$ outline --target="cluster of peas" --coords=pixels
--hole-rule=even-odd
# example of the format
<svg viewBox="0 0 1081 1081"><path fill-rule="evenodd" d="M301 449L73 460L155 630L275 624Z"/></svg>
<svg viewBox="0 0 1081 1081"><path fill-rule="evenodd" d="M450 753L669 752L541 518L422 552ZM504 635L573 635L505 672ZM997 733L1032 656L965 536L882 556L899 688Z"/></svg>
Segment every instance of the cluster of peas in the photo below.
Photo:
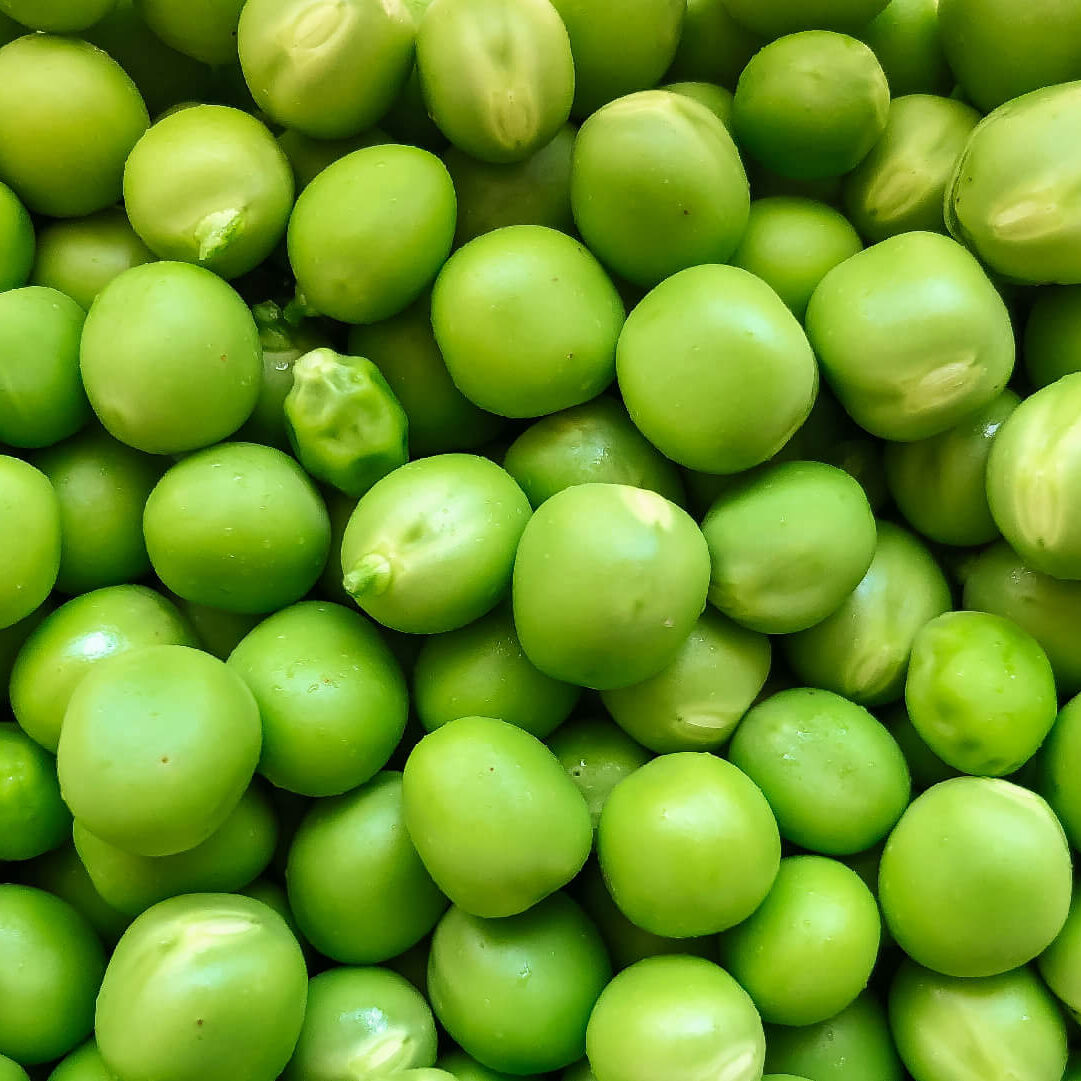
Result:
<svg viewBox="0 0 1081 1081"><path fill-rule="evenodd" d="M363 1081L999 1081L1080 1081L1081 899L1073 900L1072 848L1081 846L1081 627L1081 81L1081 3L1065 0L0 0L0 671L14 719L0 730L0 1081Z"/></svg>

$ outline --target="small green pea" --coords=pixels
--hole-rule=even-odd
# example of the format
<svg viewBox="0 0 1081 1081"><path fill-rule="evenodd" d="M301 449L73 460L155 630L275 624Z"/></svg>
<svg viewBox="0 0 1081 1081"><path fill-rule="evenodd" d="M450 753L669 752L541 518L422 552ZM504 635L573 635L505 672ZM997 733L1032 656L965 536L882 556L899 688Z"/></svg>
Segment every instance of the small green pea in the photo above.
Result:
<svg viewBox="0 0 1081 1081"><path fill-rule="evenodd" d="M68 33L86 30L110 12L115 0L1 0L0 10L32 29L56 33Z"/></svg>
<svg viewBox="0 0 1081 1081"><path fill-rule="evenodd" d="M702 80L715 83L729 89L733 89L743 68L763 43L759 37L735 21L729 13L726 0L687 0L681 35L675 56L667 73L668 78L682 80Z"/></svg>
<svg viewBox="0 0 1081 1081"><path fill-rule="evenodd" d="M731 118L733 95L730 90L717 84L705 81L685 81L664 84L660 89L683 95L704 105L712 111L731 132Z"/></svg>
<svg viewBox="0 0 1081 1081"><path fill-rule="evenodd" d="M354 151L371 146L382 145L392 141L388 135L379 128L371 128L358 134L336 139L317 138L299 131L287 128L277 136L277 141L289 162L293 172L297 194L303 190L321 172L332 163Z"/></svg>
<svg viewBox="0 0 1081 1081"><path fill-rule="evenodd" d="M803 30L823 29L843 31L854 31L876 16L885 7L887 0L724 0L729 11L736 21L763 36L771 39Z"/></svg>
<svg viewBox="0 0 1081 1081"><path fill-rule="evenodd" d="M1022 353L1026 372L1035 388L1040 389L1067 375L1081 371L1081 286L1045 287L1038 291L1031 307L1025 327Z"/></svg>
<svg viewBox="0 0 1081 1081"><path fill-rule="evenodd" d="M42 473L21 459L0 455L0 562L5 568L3 583L0 587L0 628L8 628L27 617L45 601L55 583L60 563L61 543L60 505L52 485Z"/></svg>
<svg viewBox="0 0 1081 1081"><path fill-rule="evenodd" d="M53 1070L49 1076L48 1081L113 1081L112 1075L105 1065L95 1040L91 1038L68 1054Z"/></svg>
<svg viewBox="0 0 1081 1081"><path fill-rule="evenodd" d="M135 0L135 6L142 18L158 37L172 48L205 64L216 65L228 63L235 60L237 43L237 25L244 0L217 0L211 5L192 5L179 0Z"/></svg>
<svg viewBox="0 0 1081 1081"><path fill-rule="evenodd" d="M1040 974L1055 995L1067 1008L1075 1018L1081 1010L1081 940L1081 905L1076 897L1071 904L1070 913L1062 930L1055 940L1040 957L1037 963Z"/></svg>
<svg viewBox="0 0 1081 1081"><path fill-rule="evenodd" d="M874 51L886 75L894 98L912 94L948 94L954 85L953 76L945 57L939 20L939 0L892 0L856 34Z"/></svg>
<svg viewBox="0 0 1081 1081"><path fill-rule="evenodd" d="M916 730L903 703L897 703L882 712L881 718L902 751L909 769L914 790L921 791L943 781L959 775L959 771L948 765L935 754Z"/></svg>
<svg viewBox="0 0 1081 1081"><path fill-rule="evenodd" d="M517 1081L518 1077L525 1081L541 1081L537 1076L509 1075L489 1068L481 1064L461 1050L457 1049L440 1056L437 1065L448 1073L457 1081Z"/></svg>
<svg viewBox="0 0 1081 1081"><path fill-rule="evenodd" d="M30 215L14 191L5 184L0 183L0 253L0 291L13 289L27 284L35 259L35 231ZM569 190L569 173L568 169L568 194Z"/></svg>
<svg viewBox="0 0 1081 1081"><path fill-rule="evenodd" d="M1081 845L1081 801L1075 781L1077 770L1081 764L1081 695L1067 702L1060 711L1039 759L1040 770L1037 787L1054 810L1072 844L1076 847Z"/></svg>
<svg viewBox="0 0 1081 1081"><path fill-rule="evenodd" d="M0 723L0 859L11 861L32 859L56 848L68 839L71 827L71 815L61 798L53 758L14 724Z"/></svg>

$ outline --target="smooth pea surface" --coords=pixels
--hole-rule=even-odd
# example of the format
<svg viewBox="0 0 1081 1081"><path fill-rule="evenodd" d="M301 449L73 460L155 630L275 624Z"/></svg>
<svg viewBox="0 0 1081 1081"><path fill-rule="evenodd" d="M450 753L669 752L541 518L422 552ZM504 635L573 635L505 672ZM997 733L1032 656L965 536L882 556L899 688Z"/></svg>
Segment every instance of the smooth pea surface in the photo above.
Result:
<svg viewBox="0 0 1081 1081"><path fill-rule="evenodd" d="M1038 959L1039 973L1055 995L1075 1017L1081 1006L1081 920L1081 905L1076 897L1071 904L1070 913L1062 930L1056 939Z"/></svg>
<svg viewBox="0 0 1081 1081"><path fill-rule="evenodd" d="M277 136L277 142L288 159L293 172L297 193L301 191L325 168L347 154L359 149L392 141L388 135L379 128L372 128L359 134L336 139L317 138L296 130L288 128Z"/></svg>
<svg viewBox="0 0 1081 1081"><path fill-rule="evenodd" d="M939 0L890 0L882 10L858 32L858 36L870 46L875 53L886 75L894 98L916 93L943 94L950 92L954 82L953 74L945 57L939 20Z"/></svg>
<svg viewBox="0 0 1081 1081"><path fill-rule="evenodd" d="M683 80L706 80L730 89L735 87L739 74L762 43L759 36L735 21L729 13L726 0L687 0L681 35L675 56L667 73L668 78Z"/></svg>
<svg viewBox="0 0 1081 1081"><path fill-rule="evenodd" d="M1025 325L1022 353L1026 372L1036 389L1049 385L1064 376L1081 370L1081 286L1045 287L1036 294Z"/></svg>
<svg viewBox="0 0 1081 1081"><path fill-rule="evenodd" d="M874 17L886 6L886 0L765 0L761 3L754 0L725 0L727 8L736 21L764 37L774 38L800 31L818 28L849 31L855 30Z"/></svg>
<svg viewBox="0 0 1081 1081"><path fill-rule="evenodd" d="M237 23L244 0L216 0L212 3L191 4L180 0L135 0L135 7L144 21L159 38L172 48L205 64L220 65L235 60L237 44Z"/></svg>
<svg viewBox="0 0 1081 1081"><path fill-rule="evenodd" d="M0 5L0 10L31 29L61 33L85 30L105 16L113 6L115 0L4 0Z"/></svg>
<svg viewBox="0 0 1081 1081"><path fill-rule="evenodd" d="M0 455L0 563L6 568L0 591L0 628L7 628L28 616L43 603L55 584L60 563L61 545L60 505L55 492L45 475L21 459Z"/></svg>
<svg viewBox="0 0 1081 1081"><path fill-rule="evenodd" d="M0 253L0 289L9 290L26 284L34 262L36 242L34 226L26 208L12 189L5 184L0 183Z"/></svg>
<svg viewBox="0 0 1081 1081"><path fill-rule="evenodd" d="M724 87L705 81L670 82L661 88L690 98L706 106L731 130L730 123L733 97L732 92Z"/></svg>
<svg viewBox="0 0 1081 1081"><path fill-rule="evenodd" d="M1081 802L1073 780L1081 758L1081 697L1076 697L1063 705L1040 759L1039 789L1054 810L1068 837L1076 848L1081 842Z"/></svg>
<svg viewBox="0 0 1081 1081"><path fill-rule="evenodd" d="M102 1059L95 1040L91 1038L64 1057L49 1076L49 1081L111 1081L111 1076Z"/></svg>
<svg viewBox="0 0 1081 1081"><path fill-rule="evenodd" d="M513 1075L508 1075L501 1072L489 1069L461 1050L455 1050L442 1055L438 1061L438 1066L446 1071L459 1081L510 1081ZM537 1081L536 1076L529 1076L525 1081Z"/></svg>
<svg viewBox="0 0 1081 1081"><path fill-rule="evenodd" d="M53 759L37 744L14 724L0 723L0 859L10 861L31 859L57 847L67 839L71 828L70 813L61 799Z"/></svg>

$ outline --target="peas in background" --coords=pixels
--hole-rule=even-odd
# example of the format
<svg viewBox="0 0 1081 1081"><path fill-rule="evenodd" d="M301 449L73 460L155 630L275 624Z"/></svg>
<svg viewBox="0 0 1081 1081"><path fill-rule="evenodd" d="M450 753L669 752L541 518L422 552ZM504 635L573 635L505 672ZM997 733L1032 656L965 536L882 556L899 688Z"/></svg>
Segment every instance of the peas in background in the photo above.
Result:
<svg viewBox="0 0 1081 1081"><path fill-rule="evenodd" d="M731 260L733 264L758 276L773 288L797 318L802 320L811 296L818 284L828 271L862 249L862 244L851 224L836 210L814 200L796 197L775 196L752 200L747 228Z"/></svg>
<svg viewBox="0 0 1081 1081"><path fill-rule="evenodd" d="M912 94L948 94L954 85L953 76L945 57L939 20L939 0L890 0L882 11L858 32L858 36L870 46L875 53L886 75L894 98Z"/></svg>
<svg viewBox="0 0 1081 1081"><path fill-rule="evenodd" d="M515 1076L519 1077L523 1075L508 1075L484 1066L459 1049L440 1055L437 1065L459 1081L513 1081ZM522 1077L524 1081L541 1081L536 1075Z"/></svg>
<svg viewBox="0 0 1081 1081"><path fill-rule="evenodd" d="M882 444L865 434L839 440L823 452L822 457L827 464L835 465L858 481L870 506L877 515L890 500L886 479Z"/></svg>
<svg viewBox="0 0 1081 1081"><path fill-rule="evenodd" d="M945 232L943 199L957 163L980 116L971 106L949 98L915 94L892 100L883 136L844 182L843 195L847 215L865 239L873 244L902 232L919 231Z"/></svg>
<svg viewBox="0 0 1081 1081"><path fill-rule="evenodd" d="M678 47L666 77L673 80L711 81L729 89L733 89L743 68L763 43L758 36L735 21L729 13L726 0L688 0Z"/></svg>
<svg viewBox="0 0 1081 1081"><path fill-rule="evenodd" d="M1066 1027L1053 998L1028 967L981 979L962 979L940 975L906 960L894 979L889 994L890 1025L901 1056L913 1076L931 1081L958 1081L967 1074L995 1080L1013 1077L1021 1081L1060 1081L1067 1060ZM952 1037L959 1029L967 1035L959 1048Z"/></svg>
<svg viewBox="0 0 1081 1081"><path fill-rule="evenodd" d="M624 688L602 691L601 699L616 723L637 742L657 753L684 751L714 751L725 743L762 689L770 669L771 649L769 638L735 624L719 613L707 608L697 622L673 661L656 675L642 682Z"/></svg>
<svg viewBox="0 0 1081 1081"><path fill-rule="evenodd" d="M28 637L55 607L51 594L46 600L27 616L13 624L0 630L0 687L8 685L17 654Z"/></svg>
<svg viewBox="0 0 1081 1081"><path fill-rule="evenodd" d="M706 106L722 121L727 129L731 132L731 118L733 95L731 91L719 85L704 81L685 81L666 84L659 89L685 96Z"/></svg>
<svg viewBox="0 0 1081 1081"><path fill-rule="evenodd" d="M700 264L725 262L733 254L746 227L749 203L749 188L739 153L723 122L708 107L684 95L659 90L627 95L598 110L582 124L575 143L571 183L571 200L575 222L588 247L616 273L637 285L648 289L677 271Z"/></svg>
<svg viewBox="0 0 1081 1081"><path fill-rule="evenodd" d="M0 592L0 628L8 628L27 617L44 602L55 584L60 562L61 545L60 506L55 492L45 475L21 459L0 455L0 562L5 569Z"/></svg>
<svg viewBox="0 0 1081 1081"><path fill-rule="evenodd" d="M910 772L914 790L921 791L941 782L957 776L960 772L944 762L935 754L916 730L903 703L897 703L882 712L881 719L901 749Z"/></svg>
<svg viewBox="0 0 1081 1081"><path fill-rule="evenodd" d="M1071 1016L1076 1018L1081 1008L1081 908L1081 902L1075 897L1071 905L1070 913L1062 930L1056 939L1039 958L1037 963L1040 974L1057 998L1065 1005Z"/></svg>
<svg viewBox="0 0 1081 1081"><path fill-rule="evenodd" d="M171 1081L198 1076L210 1081L271 1081L280 1074L297 1041L304 1017L307 982L304 957L296 940L281 917L265 904L243 895L195 894L177 896L150 908L133 922L111 957L97 1002L96 1035L101 1055L110 1072L119 1077L156 1076Z"/></svg>
<svg viewBox="0 0 1081 1081"><path fill-rule="evenodd" d="M0 723L0 776L3 782L0 792L0 860L19 861L32 859L58 847L68 838L71 827L71 815L61 798L53 760L44 750L14 724Z"/></svg>
<svg viewBox="0 0 1081 1081"><path fill-rule="evenodd" d="M1081 762L1081 695L1072 699L1063 706L1038 759L1039 773L1036 787L1054 810L1071 843L1076 847L1081 846L1081 802L1075 781L1077 768Z"/></svg>
<svg viewBox="0 0 1081 1081"><path fill-rule="evenodd" d="M442 153L448 146L448 141L428 114L417 69L414 65L404 85L388 111L381 120L382 125L395 141L420 147L435 153ZM426 3L422 0L416 0L421 9L413 16L418 20Z"/></svg>
<svg viewBox="0 0 1081 1081"><path fill-rule="evenodd" d="M235 61L237 45L237 26L244 0L216 0L211 4L192 4L179 0L134 0L136 9L149 28L168 46L202 63L217 66Z"/></svg>
<svg viewBox="0 0 1081 1081"><path fill-rule="evenodd" d="M29 214L17 195L6 184L0 183L0 272L0 291L15 289L27 283L35 258L35 230ZM569 172L568 168L568 218L569 214Z"/></svg>
<svg viewBox="0 0 1081 1081"><path fill-rule="evenodd" d="M195 645L221 660L226 660L239 642L261 619L261 615L237 613L191 602L163 588L170 601L174 603L194 631L195 639L194 643L181 643Z"/></svg>
<svg viewBox="0 0 1081 1081"><path fill-rule="evenodd" d="M442 918L434 933L429 964L429 990L435 1015L458 1044L484 1064L496 1070L538 1074L566 1066L583 1056L589 1015L612 973L601 936L578 905L563 893L556 893L523 913L496 920L478 918L455 906Z"/></svg>
<svg viewBox="0 0 1081 1081"><path fill-rule="evenodd" d="M112 1081L112 1076L105 1065L95 1040L91 1038L71 1052L55 1066L47 1081Z"/></svg>
<svg viewBox="0 0 1081 1081"><path fill-rule="evenodd" d="M292 169L297 193L303 190L324 169L337 160L356 150L387 143L392 141L388 135L379 128L371 128L358 134L336 139L321 139L288 128L277 135L277 142L288 160Z"/></svg>
<svg viewBox="0 0 1081 1081"><path fill-rule="evenodd" d="M815 30L855 31L877 15L886 6L887 0L765 0L759 3L754 0L725 0L726 7L737 23L766 38L773 39L800 31Z"/></svg>
<svg viewBox="0 0 1081 1081"><path fill-rule="evenodd" d="M86 30L107 15L113 7L115 0L1 0L0 10L31 29L55 33L68 33Z"/></svg>
<svg viewBox="0 0 1081 1081"><path fill-rule="evenodd" d="M1067 375L1081 371L1081 287L1046 287L1037 292L1025 323L1022 354L1027 375L1036 389L1042 388Z"/></svg>

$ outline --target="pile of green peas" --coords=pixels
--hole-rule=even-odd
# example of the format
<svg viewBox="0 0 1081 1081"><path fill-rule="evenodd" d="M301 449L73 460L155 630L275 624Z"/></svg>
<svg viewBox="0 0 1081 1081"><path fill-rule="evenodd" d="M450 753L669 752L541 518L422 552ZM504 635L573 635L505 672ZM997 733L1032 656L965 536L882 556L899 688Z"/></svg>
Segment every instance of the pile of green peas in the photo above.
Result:
<svg viewBox="0 0 1081 1081"><path fill-rule="evenodd" d="M0 677L8 692L0 713L0 1081L1081 1081L1081 899L1072 886L1081 837L1081 3L1060 0L0 0Z"/></svg>

